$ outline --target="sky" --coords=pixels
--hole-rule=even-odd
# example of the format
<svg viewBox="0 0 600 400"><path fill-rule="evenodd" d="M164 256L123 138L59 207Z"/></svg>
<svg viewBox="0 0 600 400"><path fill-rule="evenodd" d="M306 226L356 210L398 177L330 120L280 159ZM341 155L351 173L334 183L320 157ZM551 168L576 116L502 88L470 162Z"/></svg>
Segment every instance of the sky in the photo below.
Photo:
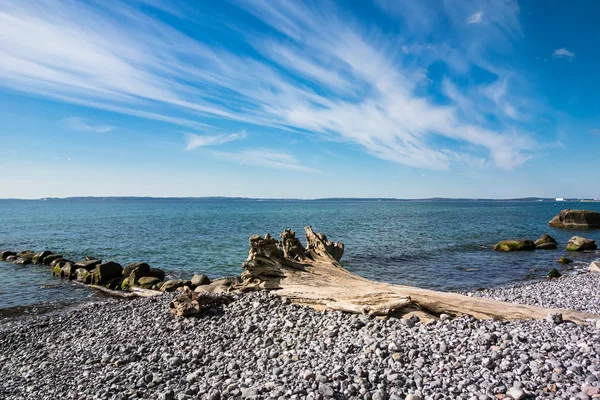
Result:
<svg viewBox="0 0 600 400"><path fill-rule="evenodd" d="M600 3L591 1L435 0L256 1L240 0L214 2L146 0L102 1L0 1L0 199L84 196L233 196L273 198L370 197L420 198L441 197L511 198L522 196L600 198L598 155L600 147L600 56L598 52Z"/></svg>

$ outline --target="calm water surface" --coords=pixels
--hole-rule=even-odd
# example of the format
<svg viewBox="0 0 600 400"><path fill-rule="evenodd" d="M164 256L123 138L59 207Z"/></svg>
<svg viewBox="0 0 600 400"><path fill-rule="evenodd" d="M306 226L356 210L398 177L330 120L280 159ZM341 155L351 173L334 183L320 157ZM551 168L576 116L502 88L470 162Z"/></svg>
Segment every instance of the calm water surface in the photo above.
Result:
<svg viewBox="0 0 600 400"><path fill-rule="evenodd" d="M563 208L582 208L600 211L600 203L508 202L465 201L461 202L276 201L182 199L74 199L39 201L0 200L0 249L49 249L76 260L86 255L127 264L141 260L164 269L174 277L202 273L214 277L239 274L248 251L248 239L251 235L269 233L277 235L286 227L293 228L303 239L303 227L309 224L332 240L345 242L343 265L350 270L371 279L443 290L468 290L499 285L543 275L558 264L554 261L565 253L562 249L571 235L580 234L600 241L600 230L585 231L559 230L547 227L547 222ZM51 306L57 302L77 302L96 296L85 288L53 278L47 267L30 266L20 267L0 262L0 309L37 305ZM522 253L497 253L490 247L501 239L526 237L534 240L545 232L559 240L559 250ZM570 255L581 268L600 255L596 252Z"/></svg>

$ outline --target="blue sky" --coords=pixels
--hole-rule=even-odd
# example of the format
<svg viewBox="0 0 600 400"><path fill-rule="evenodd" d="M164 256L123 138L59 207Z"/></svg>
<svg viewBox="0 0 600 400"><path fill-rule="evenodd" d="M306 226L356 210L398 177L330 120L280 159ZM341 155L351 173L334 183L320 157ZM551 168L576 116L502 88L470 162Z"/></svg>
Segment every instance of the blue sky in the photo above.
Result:
<svg viewBox="0 0 600 400"><path fill-rule="evenodd" d="M1 1L0 6L0 175L0 197L34 198L91 195L300 197L478 197L503 198L527 196L562 197L600 197L597 160L600 147L600 59L598 53L600 4L588 1L465 1L461 0L305 2L281 1L166 2L161 0L99 1Z"/></svg>

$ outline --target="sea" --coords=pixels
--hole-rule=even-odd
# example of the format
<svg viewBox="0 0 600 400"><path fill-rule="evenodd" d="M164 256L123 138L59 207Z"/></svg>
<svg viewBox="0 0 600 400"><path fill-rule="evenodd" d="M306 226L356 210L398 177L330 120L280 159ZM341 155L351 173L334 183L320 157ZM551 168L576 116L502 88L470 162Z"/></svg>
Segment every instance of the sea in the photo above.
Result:
<svg viewBox="0 0 600 400"><path fill-rule="evenodd" d="M174 199L138 198L74 198L70 199L0 200L0 250L49 250L79 261L85 256L127 264L142 261L163 269L173 278L188 277L199 272L213 278L239 275L249 249L248 239L251 235L268 233L277 237L285 227L295 230L299 238L304 239L304 226L311 225L315 231L325 233L331 241L343 241L346 250L341 264L350 271L370 279L445 291L468 291L542 278L554 267L567 274L583 270L592 261L600 258L599 251L567 255L576 262L568 270L557 263L558 258L566 254L564 247L570 236L581 235L600 241L600 230L561 230L548 227L548 221L562 209L584 209L600 211L600 203L591 202L447 200L430 201L358 200L259 200L230 198ZM97 299L99 294L83 286L53 277L48 266L21 266L0 262L0 319L22 314L39 313ZM493 252L491 247L502 239L521 238L536 239L546 232L559 241L559 250L512 253Z"/></svg>

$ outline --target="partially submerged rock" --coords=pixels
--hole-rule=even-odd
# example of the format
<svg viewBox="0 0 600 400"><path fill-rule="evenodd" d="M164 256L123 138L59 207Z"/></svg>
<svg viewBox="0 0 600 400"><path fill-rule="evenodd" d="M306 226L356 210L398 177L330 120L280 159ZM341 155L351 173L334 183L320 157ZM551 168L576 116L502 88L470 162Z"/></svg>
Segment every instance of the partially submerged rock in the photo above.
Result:
<svg viewBox="0 0 600 400"><path fill-rule="evenodd" d="M546 250L553 249L557 249L557 242L554 238L547 234L544 234L539 238L535 241L536 249Z"/></svg>
<svg viewBox="0 0 600 400"><path fill-rule="evenodd" d="M598 245L595 244L595 240L589 239L579 236L573 236L568 242L566 248L567 251L577 251L596 250Z"/></svg>
<svg viewBox="0 0 600 400"><path fill-rule="evenodd" d="M15 256L18 254L15 252L6 250L0 252L0 260L4 261L5 260L9 257L11 256Z"/></svg>
<svg viewBox="0 0 600 400"><path fill-rule="evenodd" d="M549 222L549 226L556 228L579 229L600 229L600 213L594 211L584 210L574 210L566 209L568 210L563 210Z"/></svg>
<svg viewBox="0 0 600 400"><path fill-rule="evenodd" d="M558 261L559 263L564 265L568 265L574 262L570 259L564 256L561 256Z"/></svg>
<svg viewBox="0 0 600 400"><path fill-rule="evenodd" d="M599 273L600 271L600 261L595 261L589 264L588 271L590 272Z"/></svg>
<svg viewBox="0 0 600 400"><path fill-rule="evenodd" d="M51 254L43 258L42 262L46 265L51 265L52 263L53 262L58 259L62 259L63 257L62 255L58 254Z"/></svg>
<svg viewBox="0 0 600 400"><path fill-rule="evenodd" d="M517 240L504 240L496 244L493 248L494 251L503 251L507 252L514 251L532 251L536 249L536 245L533 241L526 239L519 239Z"/></svg>
<svg viewBox="0 0 600 400"><path fill-rule="evenodd" d="M75 266L77 268L83 268L89 271L93 271L96 267L98 265L102 263L102 262L103 261L94 259L95 260L87 260L80 262L76 263Z"/></svg>
<svg viewBox="0 0 600 400"><path fill-rule="evenodd" d="M562 276L558 270L554 268L547 274L547 277L550 279L554 279L558 278Z"/></svg>
<svg viewBox="0 0 600 400"><path fill-rule="evenodd" d="M33 256L32 261L36 264L42 264L44 259L48 256L54 253L50 252L52 251L46 250L39 253L37 253Z"/></svg>
<svg viewBox="0 0 600 400"><path fill-rule="evenodd" d="M29 258L24 258L19 256L19 257L16 258L13 263L17 265L27 265L32 263L32 260Z"/></svg>

